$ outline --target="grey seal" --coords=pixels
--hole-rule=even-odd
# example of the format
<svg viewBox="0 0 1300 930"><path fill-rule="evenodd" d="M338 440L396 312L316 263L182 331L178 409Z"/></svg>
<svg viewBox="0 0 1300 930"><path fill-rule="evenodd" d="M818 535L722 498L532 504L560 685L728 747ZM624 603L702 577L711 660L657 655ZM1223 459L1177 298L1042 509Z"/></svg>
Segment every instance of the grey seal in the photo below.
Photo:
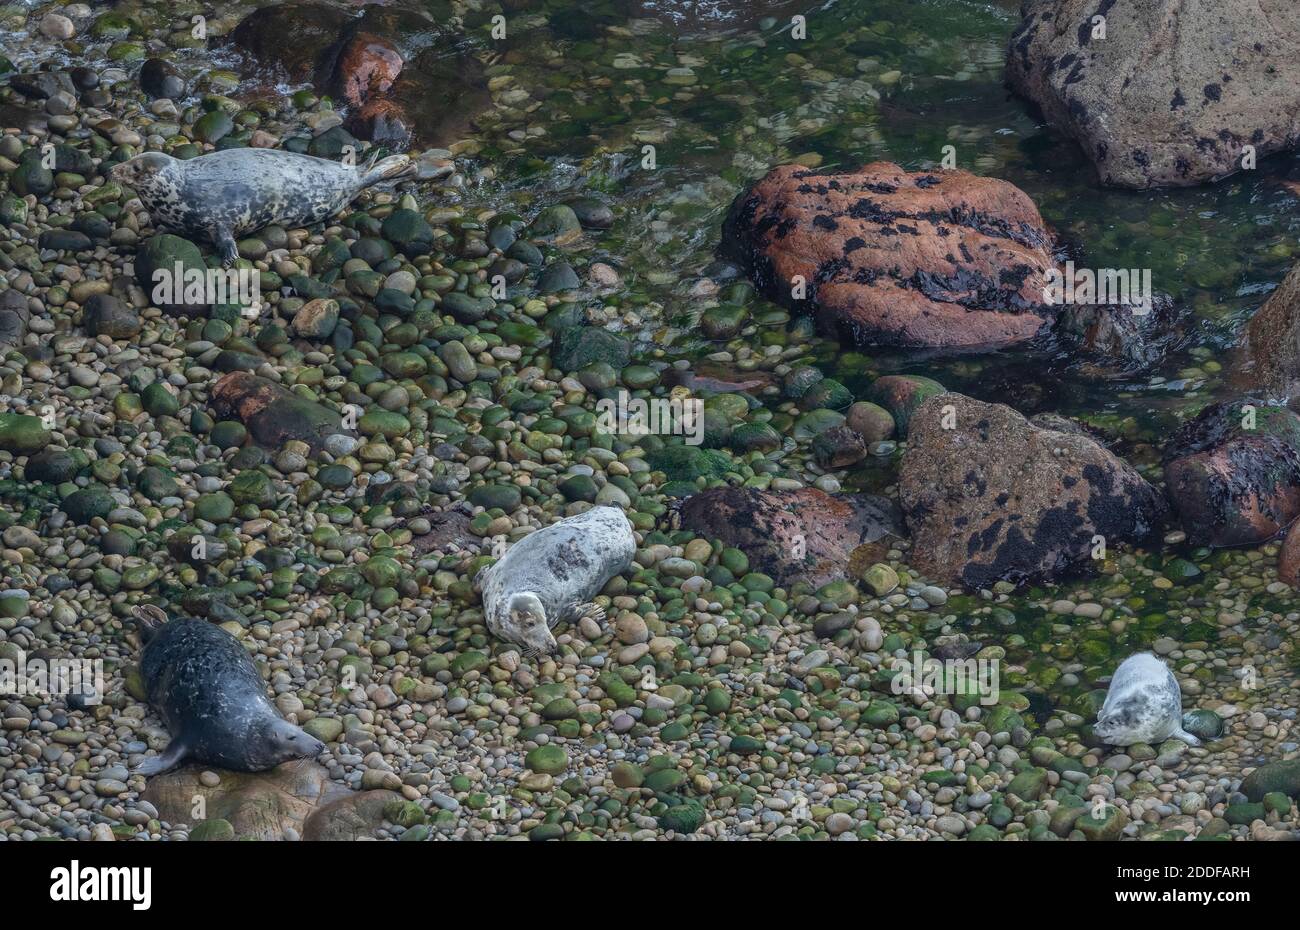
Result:
<svg viewBox="0 0 1300 930"><path fill-rule="evenodd" d="M132 609L144 644L139 668L149 703L160 713L173 738L162 754L147 759L133 770L148 776L170 769L186 759L237 771L260 772L292 759L316 757L325 749L324 744L283 718L267 698L265 684L249 654L236 639L220 627L192 617L169 622L166 614L157 606L141 605Z"/></svg>
<svg viewBox="0 0 1300 930"><path fill-rule="evenodd" d="M1114 673L1093 732L1105 742L1118 747L1139 743L1157 744L1172 737L1194 746L1200 746L1200 740L1182 728L1181 690L1172 672L1165 663L1151 653L1137 653L1125 659Z"/></svg>
<svg viewBox="0 0 1300 930"><path fill-rule="evenodd" d="M498 561L484 569L478 577L487 625L495 635L523 646L529 654L550 653L557 645L549 629L560 622L590 616L599 621L604 620L604 611L590 601L611 578L627 569L637 548L632 526L621 509L611 506L596 506L587 511L535 531L512 545Z"/></svg>
<svg viewBox="0 0 1300 930"><path fill-rule="evenodd" d="M343 209L360 191L379 183L416 177L417 167L407 155L394 155L363 167L281 150L240 148L214 152L184 161L159 152L142 153L111 168L109 177L134 189L158 226L212 242L227 267L238 258L236 238L275 223L293 228L321 221Z"/></svg>

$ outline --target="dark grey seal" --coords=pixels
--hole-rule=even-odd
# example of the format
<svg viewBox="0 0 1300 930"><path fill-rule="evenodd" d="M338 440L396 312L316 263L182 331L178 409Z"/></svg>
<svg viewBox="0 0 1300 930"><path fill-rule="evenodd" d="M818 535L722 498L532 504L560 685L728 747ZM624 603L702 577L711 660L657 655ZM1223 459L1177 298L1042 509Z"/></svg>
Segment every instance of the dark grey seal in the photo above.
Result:
<svg viewBox="0 0 1300 930"><path fill-rule="evenodd" d="M140 605L133 609L144 645L141 655L140 670L149 703L160 713L173 738L161 755L144 760L134 771L149 776L170 769L185 759L237 771L262 771L294 758L313 758L325 749L324 744L283 718L267 698L264 681L245 648L221 627L191 617L169 622L165 613L154 605Z"/></svg>
<svg viewBox="0 0 1300 930"><path fill-rule="evenodd" d="M195 238L208 239L218 250L226 267L238 259L236 238L273 224L294 227L317 223L342 210L360 191L379 183L415 177L418 169L407 155L395 155L363 167L310 156L272 149L242 148L218 151L184 161L159 152L142 153L112 168L109 177L134 189L156 225Z"/></svg>

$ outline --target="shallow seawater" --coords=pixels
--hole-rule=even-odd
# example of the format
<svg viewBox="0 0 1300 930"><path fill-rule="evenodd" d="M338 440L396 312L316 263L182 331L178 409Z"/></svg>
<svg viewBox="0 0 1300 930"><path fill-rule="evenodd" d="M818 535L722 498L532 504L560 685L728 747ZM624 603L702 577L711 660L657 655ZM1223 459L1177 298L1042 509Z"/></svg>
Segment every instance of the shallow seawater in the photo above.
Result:
<svg viewBox="0 0 1300 930"><path fill-rule="evenodd" d="M978 397L1018 396L1026 413L1049 409L1111 426L1130 417L1152 438L1163 434L1175 412L1219 390L1219 360L1240 326L1284 273L1295 253L1300 200L1282 184L1294 170L1292 156L1278 156L1219 184L1181 190L1134 192L1101 189L1076 143L1042 124L1030 105L1008 92L1002 77L1006 45L1018 18L1018 4L927 0L851 0L822 4L767 4L773 15L738 14L719 3L692 17L693 4L640 4L628 18L626 4L597 4L577 18L555 3L533 10L520 24L500 65L538 104L528 114L529 136L520 142L486 133L480 157L493 159L497 180L485 193L528 201L580 183L602 190L618 202L620 218L592 258L609 257L634 273L629 278L681 328L701 309L691 286L714 256L723 214L734 195L773 165L793 160L828 170L888 159L912 170L937 166L950 145L958 167L1013 182L1029 193L1082 268L1150 269L1153 289L1174 298L1174 335L1163 362L1140 374L1108 380L1087 377L1047 351L1020 351L935 359L869 348L847 354L828 344L821 353L848 386L886 371L921 372ZM792 16L803 14L807 37L796 38ZM643 166L646 146L654 146L654 168Z"/></svg>
<svg viewBox="0 0 1300 930"><path fill-rule="evenodd" d="M520 87L547 88L528 123L543 130L516 145L488 135L482 155L496 160L497 178L485 192L526 203L577 183L596 184L618 204L618 221L590 258L613 260L674 326L655 335L676 350L717 351L691 334L689 322L704 308L692 288L715 257L722 217L737 192L775 165L793 160L829 170L889 159L910 170L935 167L951 144L959 167L1013 182L1031 195L1081 267L1150 269L1154 289L1173 298L1175 335L1162 362L1140 374L1104 379L1088 376L1050 351L1026 350L936 358L822 341L815 352L825 371L856 393L886 371L925 374L974 397L1008 401L1027 414L1046 410L1079 417L1122 439L1115 449L1141 467L1156 462L1155 449L1177 418L1225 393L1221 366L1238 330L1293 262L1300 225L1300 200L1281 183L1297 173L1291 156L1280 156L1216 185L1141 193L1102 189L1077 144L1049 127L1003 84L1003 62L1020 4L925 0L849 0L835 3L782 5L772 17L730 21L602 20L598 4L587 22L539 22L504 59ZM1020 594L996 611L975 597L955 599L945 612L964 618L955 625L974 641L1007 649L1007 686L1025 689L1027 714L1042 722L1061 711L1092 717L1088 686L1124 656L1166 639L1193 653L1217 648L1219 610L1286 613L1291 606L1256 582L1275 558L1271 552L1233 553L1170 547L1158 553L1139 553L1118 574ZM1114 603L1100 619L1055 615L1043 607L1056 598ZM867 463L850 476L850 486L879 490L893 481L893 470ZM1166 568L1180 557L1207 567L1206 574L1167 587ZM1194 673L1202 684L1229 673L1209 664ZM807 38L792 37L792 14L806 15ZM656 168L640 166L645 145L654 145ZM938 617L920 623L916 633L939 633Z"/></svg>

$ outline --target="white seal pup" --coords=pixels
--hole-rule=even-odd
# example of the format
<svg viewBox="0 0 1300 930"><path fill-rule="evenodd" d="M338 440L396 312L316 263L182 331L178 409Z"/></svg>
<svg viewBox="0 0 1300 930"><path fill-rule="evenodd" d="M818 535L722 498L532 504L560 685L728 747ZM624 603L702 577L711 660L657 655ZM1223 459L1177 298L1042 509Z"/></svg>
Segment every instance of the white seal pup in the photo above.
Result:
<svg viewBox="0 0 1300 930"><path fill-rule="evenodd" d="M1172 737L1194 746L1200 746L1200 740L1182 728L1181 693L1176 678L1166 664L1151 653L1138 653L1124 660L1114 673L1094 729L1098 738L1111 745L1125 746L1140 742L1154 745Z"/></svg>
<svg viewBox="0 0 1300 930"><path fill-rule="evenodd" d="M313 758L323 752L325 744L283 718L266 696L266 685L246 649L225 630L204 620L189 618L168 622L165 612L150 604L132 608L144 643L140 659L140 672L149 702L161 715L173 738L162 754L146 759L133 771L149 776L166 770L187 759L228 769L251 772L262 771L292 759Z"/></svg>
<svg viewBox="0 0 1300 930"><path fill-rule="evenodd" d="M240 148L217 151L184 161L160 152L145 152L115 166L109 172L111 178L134 189L157 226L208 240L217 248L226 267L238 258L236 238L276 223L291 228L319 222L342 210L360 191L379 183L416 177L418 168L407 155L395 155L365 166L349 165L336 161L279 150L254 148Z"/></svg>
<svg viewBox="0 0 1300 930"><path fill-rule="evenodd" d="M549 653L557 647L550 628L563 620L572 620L585 615L601 621L605 612L590 601L612 577L624 571L631 564L637 545L631 524L619 507L598 505L585 512L533 532L511 546L499 560L478 575L487 625L495 635L524 646L528 654Z"/></svg>

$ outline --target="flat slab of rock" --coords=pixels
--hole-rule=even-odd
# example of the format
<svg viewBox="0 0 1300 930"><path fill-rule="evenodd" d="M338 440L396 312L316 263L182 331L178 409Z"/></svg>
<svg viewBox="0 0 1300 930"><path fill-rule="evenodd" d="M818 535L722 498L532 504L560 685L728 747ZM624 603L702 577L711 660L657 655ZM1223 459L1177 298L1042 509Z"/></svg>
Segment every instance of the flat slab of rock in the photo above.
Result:
<svg viewBox="0 0 1300 930"><path fill-rule="evenodd" d="M687 497L681 508L682 525L707 538L716 538L748 555L751 569L769 575L781 586L804 580L816 587L844 577L854 548L901 532L896 507L886 499L863 494L832 495L811 487L782 492L730 487L710 489Z"/></svg>
<svg viewBox="0 0 1300 930"><path fill-rule="evenodd" d="M301 440L308 443L314 451L320 451L326 437L342 431L341 417L329 408L301 397L273 381L242 371L234 371L221 378L212 389L210 403L218 419L239 419L257 444L276 450L288 440Z"/></svg>
<svg viewBox="0 0 1300 930"><path fill-rule="evenodd" d="M1247 327L1244 343L1245 355L1238 376L1241 383L1274 396L1290 398L1300 392L1300 264L1293 266L1278 288L1273 291L1251 319Z"/></svg>
<svg viewBox="0 0 1300 930"><path fill-rule="evenodd" d="M315 761L286 763L263 773L216 772L220 780L216 786L205 785L200 779L204 766L186 766L150 778L142 797L155 806L162 821L199 826L194 814L196 798L203 798L205 820L223 819L233 825L235 837L265 840L281 840L293 835L303 837L309 819L318 809L351 797L353 792L329 780L327 770Z"/></svg>
<svg viewBox="0 0 1300 930"><path fill-rule="evenodd" d="M1300 416L1283 407L1270 405L1260 399L1246 398L1209 405L1175 432L1164 452L1165 487L1191 544L1221 547L1258 544L1274 538L1300 516Z"/></svg>
<svg viewBox="0 0 1300 930"><path fill-rule="evenodd" d="M983 589L1001 580L1017 584L1052 580L1093 566L1094 535L1104 535L1107 547L1144 540L1159 529L1167 507L1162 496L1131 467L1085 434L1038 428L1009 406L981 402L959 394L946 393L929 398L910 419L908 447L900 471L900 499L913 540L912 563L931 578Z"/></svg>
<svg viewBox="0 0 1300 930"><path fill-rule="evenodd" d="M777 167L736 200L723 229L723 249L744 266L764 294L788 307L814 312L822 328L864 345L961 349L1003 346L1030 340L1056 312L1044 301L1049 272L1054 266L1051 237L1032 199L1012 184L959 171L908 172L889 162L877 162L847 174L820 174L795 164Z"/></svg>
<svg viewBox="0 0 1300 930"><path fill-rule="evenodd" d="M1293 0L1221 0L1196 4L1178 0L1024 0L1022 22L1012 37L1006 71L1010 86L1036 103L1053 125L1075 138L1095 165L1103 184L1137 189L1194 185L1241 171L1244 145L1253 145L1257 159L1292 146L1300 135L1300 23ZM1096 34L1096 15L1104 16L1104 38Z"/></svg>

